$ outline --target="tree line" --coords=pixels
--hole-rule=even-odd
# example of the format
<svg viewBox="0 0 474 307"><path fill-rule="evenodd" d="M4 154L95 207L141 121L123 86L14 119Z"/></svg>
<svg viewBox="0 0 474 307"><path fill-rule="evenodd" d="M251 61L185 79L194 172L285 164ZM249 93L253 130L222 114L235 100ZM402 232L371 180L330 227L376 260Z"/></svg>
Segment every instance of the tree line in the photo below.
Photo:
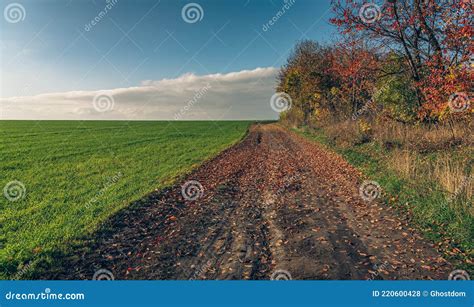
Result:
<svg viewBox="0 0 474 307"><path fill-rule="evenodd" d="M435 123L470 119L474 113L470 107L472 81L472 5L470 0L387 0L382 2L355 0L332 0L333 16L329 21L339 28L338 42L326 45L322 45L312 40L305 40L297 43L279 74L277 91L288 94L291 99L291 108L281 114L282 119L298 124L348 119L360 116L383 116L404 123L428 122Z"/></svg>

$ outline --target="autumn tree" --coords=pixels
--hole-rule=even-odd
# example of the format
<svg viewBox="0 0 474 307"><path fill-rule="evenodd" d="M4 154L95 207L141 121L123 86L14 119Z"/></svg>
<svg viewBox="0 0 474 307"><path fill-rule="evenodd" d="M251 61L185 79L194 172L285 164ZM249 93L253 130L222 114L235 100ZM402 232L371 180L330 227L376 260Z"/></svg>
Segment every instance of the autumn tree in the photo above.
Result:
<svg viewBox="0 0 474 307"><path fill-rule="evenodd" d="M375 82L379 73L379 60L375 51L370 49L364 42L353 37L351 37L337 44L331 53L331 73L337 81L338 87L332 89L332 93L336 95L338 103L344 110L344 115L351 115L356 113L363 107L369 103L375 89Z"/></svg>
<svg viewBox="0 0 474 307"><path fill-rule="evenodd" d="M347 39L336 45L322 46L313 41L307 40L298 43L290 55L286 64L280 70L278 91L287 93L292 99L293 105L290 113L283 115L294 121L307 125L313 120L322 121L347 119L368 103L374 90L379 63L376 53L365 45L362 41ZM301 115L301 119L297 118Z"/></svg>
<svg viewBox="0 0 474 307"><path fill-rule="evenodd" d="M380 50L384 50L397 54L405 60L405 70L399 73L407 73L416 86L416 96L420 118L439 118L447 110L449 97L454 93L468 91L470 75L469 58L472 53L472 44L470 40L473 33L470 17L472 16L472 5L470 0L396 0L378 1L356 0L333 0L333 5L335 16L330 21L338 26L343 35L358 33Z"/></svg>
<svg viewBox="0 0 474 307"><path fill-rule="evenodd" d="M333 85L334 81L328 73L330 69L329 55L330 50L311 40L305 40L298 43L290 55L285 66L282 67L279 76L280 81L279 90L285 92L291 96L293 101L294 107L302 113L302 122L307 125L312 117L316 115L318 111L330 105L331 109L335 112L335 106L331 105L331 101L325 96Z"/></svg>

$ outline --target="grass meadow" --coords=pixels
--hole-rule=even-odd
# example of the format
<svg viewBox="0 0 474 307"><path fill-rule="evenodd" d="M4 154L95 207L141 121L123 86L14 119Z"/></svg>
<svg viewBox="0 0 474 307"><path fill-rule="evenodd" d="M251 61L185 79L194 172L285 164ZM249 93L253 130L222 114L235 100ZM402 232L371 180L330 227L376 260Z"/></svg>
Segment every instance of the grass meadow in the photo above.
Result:
<svg viewBox="0 0 474 307"><path fill-rule="evenodd" d="M0 278L21 279L27 270L34 270L34 266L41 258L67 248L69 243L91 233L109 217L132 202L159 188L169 185L177 178L229 146L239 141L246 133L250 122L238 121L212 122L208 121L161 122L157 121L130 122L113 121L0 121L0 184L3 194L0 198Z"/></svg>
<svg viewBox="0 0 474 307"><path fill-rule="evenodd" d="M346 160L359 169L371 180L375 180L381 185L386 203L409 215L415 225L444 252L445 257L463 269L473 272L474 240L473 191L472 181L473 149L470 145L469 127L458 128L458 135L466 138L461 145L453 148L445 145L446 140L439 138L443 133L438 132L439 140L430 142L423 140L430 135L429 131L423 131L421 138L412 127L409 134L398 138L392 135L387 140L378 131L371 141L361 142L359 135L354 135L356 129L339 125L315 128L294 129L295 131L326 146L342 155ZM392 148L384 145L395 141L399 142L401 148ZM392 127L387 126L382 129L385 134L396 130ZM452 137L447 133L446 139ZM408 154L409 158L404 157Z"/></svg>

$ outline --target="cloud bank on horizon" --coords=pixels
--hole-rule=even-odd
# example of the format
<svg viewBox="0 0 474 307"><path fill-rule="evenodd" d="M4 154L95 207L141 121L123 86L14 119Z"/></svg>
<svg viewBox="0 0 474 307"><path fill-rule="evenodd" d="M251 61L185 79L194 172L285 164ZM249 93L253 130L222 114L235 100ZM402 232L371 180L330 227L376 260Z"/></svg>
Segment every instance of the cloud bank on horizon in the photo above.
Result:
<svg viewBox="0 0 474 307"><path fill-rule="evenodd" d="M1 119L29 119L104 120L227 120L249 119L253 120L268 119L276 119L279 115L271 108L270 100L275 90L278 68L268 67L221 74L196 75L188 73L174 79L150 80L142 81L139 86L95 91L76 91L42 94L31 96L0 98Z"/></svg>

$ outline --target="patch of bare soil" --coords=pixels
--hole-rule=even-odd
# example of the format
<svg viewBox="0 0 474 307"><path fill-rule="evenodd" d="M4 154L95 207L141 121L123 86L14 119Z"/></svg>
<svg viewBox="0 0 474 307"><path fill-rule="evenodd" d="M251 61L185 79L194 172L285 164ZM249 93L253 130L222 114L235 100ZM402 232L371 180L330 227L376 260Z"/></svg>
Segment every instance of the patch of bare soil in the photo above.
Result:
<svg viewBox="0 0 474 307"><path fill-rule="evenodd" d="M440 255L433 246L408 225L408 217L402 217L387 206L376 201L365 201L358 195L362 175L339 156L275 124L253 126L244 140L203 165L174 187L149 196L113 217L98 233L72 255L64 258L42 278L57 279L90 279L98 269L108 269L118 279L270 279L277 270L287 271L293 279L445 279L453 268ZM182 185L191 180L199 182L203 187L195 186L197 194L189 193L183 197Z"/></svg>

